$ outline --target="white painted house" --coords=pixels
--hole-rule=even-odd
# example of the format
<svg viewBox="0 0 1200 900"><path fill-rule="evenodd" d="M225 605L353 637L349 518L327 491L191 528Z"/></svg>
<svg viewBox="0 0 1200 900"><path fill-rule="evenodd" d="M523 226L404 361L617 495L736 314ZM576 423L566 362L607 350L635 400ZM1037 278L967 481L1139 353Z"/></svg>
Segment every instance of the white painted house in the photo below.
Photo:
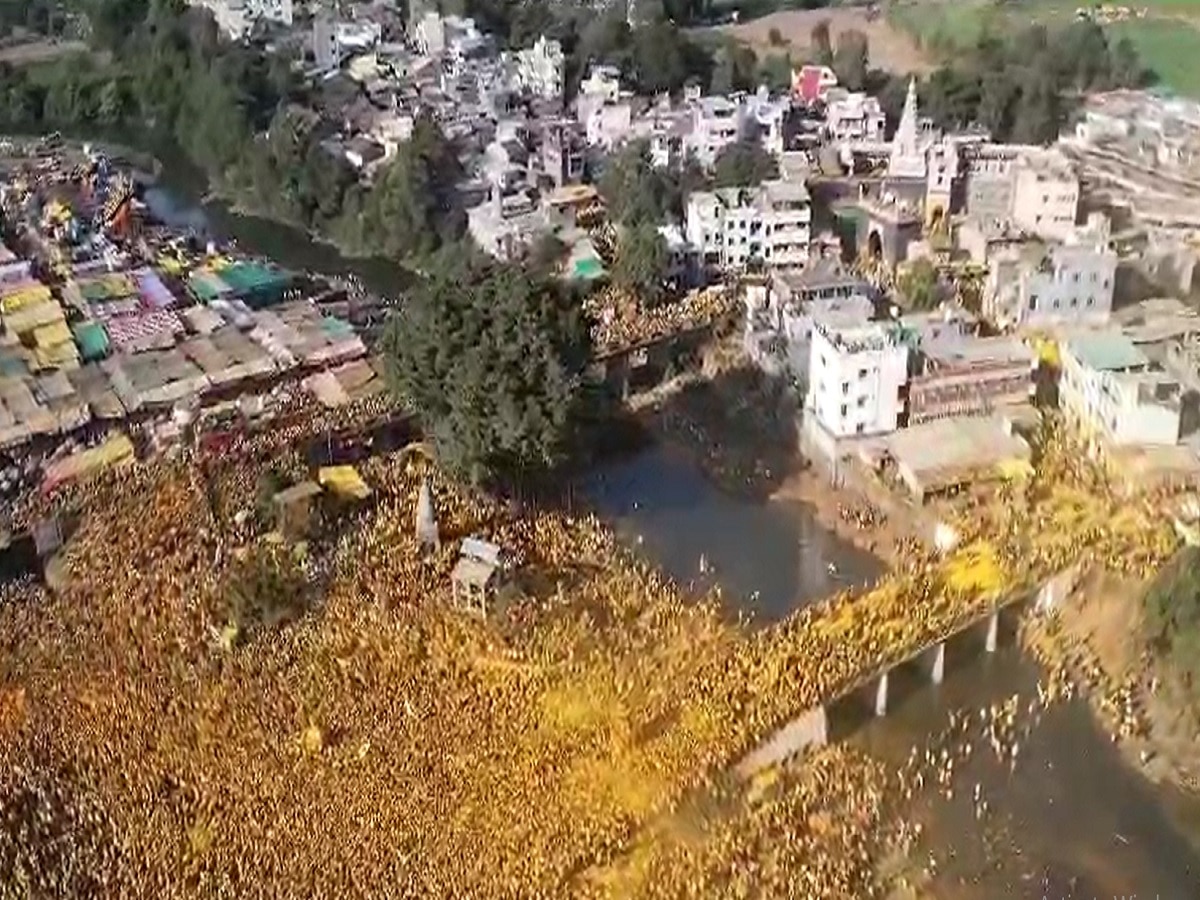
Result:
<svg viewBox="0 0 1200 900"><path fill-rule="evenodd" d="M1158 368L1121 332L1113 330L1081 335L1066 341L1061 349L1062 371L1059 388L1061 407L1089 434L1109 446L1154 445L1175 445L1181 438L1183 387L1179 380Z"/></svg>
<svg viewBox="0 0 1200 900"><path fill-rule="evenodd" d="M908 379L909 348L894 328L880 323L869 323L845 327L817 322L813 329L806 409L828 435L838 438L891 433L899 427L904 407L903 391Z"/></svg>
<svg viewBox="0 0 1200 900"><path fill-rule="evenodd" d="M697 248L705 265L728 270L740 270L753 261L760 261L765 268L794 268L806 263L811 239L811 199L805 186L798 182L776 180L765 182L754 188L727 188L689 194L685 211L685 231L688 241Z"/></svg>

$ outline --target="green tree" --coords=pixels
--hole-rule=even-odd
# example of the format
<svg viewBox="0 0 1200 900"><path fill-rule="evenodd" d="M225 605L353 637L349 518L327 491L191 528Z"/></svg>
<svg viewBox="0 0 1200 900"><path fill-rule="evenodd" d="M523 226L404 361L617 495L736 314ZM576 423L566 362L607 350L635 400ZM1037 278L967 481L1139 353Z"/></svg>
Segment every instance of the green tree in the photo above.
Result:
<svg viewBox="0 0 1200 900"><path fill-rule="evenodd" d="M778 161L764 149L760 141L752 137L742 139L727 146L720 151L714 163L714 182L717 187L740 187L757 185L763 181L778 177Z"/></svg>
<svg viewBox="0 0 1200 900"><path fill-rule="evenodd" d="M103 123L109 125L116 124L124 120L128 110L128 98L122 82L115 77L105 82L99 91L97 117Z"/></svg>
<svg viewBox="0 0 1200 900"><path fill-rule="evenodd" d="M736 40L729 40L720 45L714 53L710 89L711 93L724 95L737 91L746 91L754 89L758 59L753 49Z"/></svg>
<svg viewBox="0 0 1200 900"><path fill-rule="evenodd" d="M614 282L619 286L633 293L643 305L653 305L661 298L669 262L669 249L665 239L655 226L643 224L624 229L619 239L613 273Z"/></svg>
<svg viewBox="0 0 1200 900"><path fill-rule="evenodd" d="M834 55L831 37L829 20L823 18L813 26L810 36L810 42L811 50L815 63L819 65L832 66L834 61Z"/></svg>
<svg viewBox="0 0 1200 900"><path fill-rule="evenodd" d="M848 89L854 91L862 90L867 80L869 64L869 50L868 39L864 33L855 29L840 32L837 39L837 46L832 65L840 83Z"/></svg>
<svg viewBox="0 0 1200 900"><path fill-rule="evenodd" d="M582 373L589 357L588 332L577 308L556 284L510 266L473 267L437 266L407 298L385 327L383 353L392 390L415 410L437 447L440 460L452 471L475 485L500 480L520 483L563 462L570 445L581 395Z"/></svg>
<svg viewBox="0 0 1200 900"><path fill-rule="evenodd" d="M604 167L598 186L612 220L623 225L630 226L644 223L663 224L674 201L672 183L667 173L656 170L651 164L648 145L642 140L630 144L609 158Z"/></svg>
<svg viewBox="0 0 1200 900"><path fill-rule="evenodd" d="M790 54L769 54L761 62L758 69L757 82L767 86L771 91L783 92L790 89L792 76L793 64Z"/></svg>
<svg viewBox="0 0 1200 900"><path fill-rule="evenodd" d="M419 260L436 250L447 241L455 239L464 232L465 218L455 188L461 175L461 168L456 155L436 124L425 116L415 123L412 138L403 143L364 198L360 216L364 249L374 250L400 260Z"/></svg>
<svg viewBox="0 0 1200 900"><path fill-rule="evenodd" d="M1111 67L1114 86L1134 88L1143 86L1147 79L1145 70L1142 65L1134 46L1127 36L1122 36L1112 48L1112 62Z"/></svg>
<svg viewBox="0 0 1200 900"><path fill-rule="evenodd" d="M1200 553L1194 548L1188 548L1159 576L1145 595L1143 625L1146 634L1172 670L1189 688L1193 700L1200 700Z"/></svg>
<svg viewBox="0 0 1200 900"><path fill-rule="evenodd" d="M899 277L897 285L909 309L924 311L937 307L941 300L941 292L939 278L936 268L928 258L922 257L911 262Z"/></svg>

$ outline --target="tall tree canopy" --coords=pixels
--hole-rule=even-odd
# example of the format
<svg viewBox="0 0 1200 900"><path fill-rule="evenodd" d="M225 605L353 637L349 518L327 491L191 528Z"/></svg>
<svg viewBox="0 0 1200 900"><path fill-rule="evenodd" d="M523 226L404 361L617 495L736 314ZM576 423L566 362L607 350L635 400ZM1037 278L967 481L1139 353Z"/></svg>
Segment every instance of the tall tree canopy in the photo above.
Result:
<svg viewBox="0 0 1200 900"><path fill-rule="evenodd" d="M386 326L383 343L389 382L402 401L411 405L436 444L441 461L451 470L476 485L498 480L519 483L562 462L569 448L581 399L582 374L590 353L588 330L578 311L557 285L510 266L441 266L418 286Z"/></svg>
<svg viewBox="0 0 1200 900"><path fill-rule="evenodd" d="M867 35L860 31L851 29L841 32L838 36L832 66L841 84L850 90L862 90L866 83L869 66L869 47Z"/></svg>
<svg viewBox="0 0 1200 900"><path fill-rule="evenodd" d="M1163 654L1175 674L1181 677L1193 700L1200 701L1200 551L1190 548L1183 552L1177 560L1162 573L1148 591L1145 598L1143 623L1147 636Z"/></svg>
<svg viewBox="0 0 1200 900"><path fill-rule="evenodd" d="M624 229L618 241L613 277L617 285L635 294L643 305L651 305L659 300L663 292L669 259L669 250L665 239L654 225L642 224Z"/></svg>
<svg viewBox="0 0 1200 900"><path fill-rule="evenodd" d="M757 185L766 180L778 177L778 164L776 159L764 149L760 141L755 136L739 140L726 146L718 154L714 164L714 182L717 187L737 187Z"/></svg>
<svg viewBox="0 0 1200 900"><path fill-rule="evenodd" d="M651 163L648 145L643 141L635 141L615 153L606 161L598 186L607 206L610 218L623 225L631 226L644 223L662 224L669 220L680 204L678 190L670 173L655 169Z"/></svg>
<svg viewBox="0 0 1200 900"><path fill-rule="evenodd" d="M953 128L978 123L987 128L995 139L1039 144L1053 141L1081 94L1093 90L1143 86L1149 79L1132 45L1125 38L1110 44L1104 30L1094 22L1073 22L1067 25L1049 27L1039 24L1004 34L984 32L972 46L957 48L949 65L935 72L922 88L922 108L940 127Z"/></svg>

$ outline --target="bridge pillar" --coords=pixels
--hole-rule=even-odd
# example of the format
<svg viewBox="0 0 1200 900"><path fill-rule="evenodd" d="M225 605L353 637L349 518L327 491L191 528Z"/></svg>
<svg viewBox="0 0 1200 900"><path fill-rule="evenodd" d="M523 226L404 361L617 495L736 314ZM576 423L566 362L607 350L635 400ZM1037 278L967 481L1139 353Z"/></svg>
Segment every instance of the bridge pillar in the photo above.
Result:
<svg viewBox="0 0 1200 900"><path fill-rule="evenodd" d="M999 617L999 610L997 609L991 612L988 619L986 642L985 646L986 652L991 653L996 652L998 643Z"/></svg>
<svg viewBox="0 0 1200 900"><path fill-rule="evenodd" d="M930 668L930 678L932 683L936 685L940 685L944 679L946 645L944 641L934 646L930 651L930 656L928 660Z"/></svg>
<svg viewBox="0 0 1200 900"><path fill-rule="evenodd" d="M889 673L885 672L879 679L876 687L874 709L876 716L883 716L887 713L888 691Z"/></svg>

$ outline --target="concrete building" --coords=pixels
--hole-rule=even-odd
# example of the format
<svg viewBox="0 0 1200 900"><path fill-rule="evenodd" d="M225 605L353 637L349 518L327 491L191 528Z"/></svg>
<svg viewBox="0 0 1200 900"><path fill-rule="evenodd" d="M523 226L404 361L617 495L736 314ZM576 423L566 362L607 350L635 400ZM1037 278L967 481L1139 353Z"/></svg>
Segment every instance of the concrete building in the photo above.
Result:
<svg viewBox="0 0 1200 900"><path fill-rule="evenodd" d="M1013 175L1012 220L1016 226L1042 239L1064 241L1075 227L1079 209L1080 181L1077 173L1068 158L1056 149L1023 153L1016 162Z"/></svg>
<svg viewBox="0 0 1200 900"><path fill-rule="evenodd" d="M1020 145L1000 145L983 142L971 147L964 153L962 162L964 180L963 210L972 222L984 232L1006 229L1013 224L1014 173L1019 159L1036 148Z"/></svg>
<svg viewBox="0 0 1200 900"><path fill-rule="evenodd" d="M686 151L693 154L704 167L711 168L720 152L726 147L740 139L745 131L745 111L742 104L725 97L716 96L702 98L692 106L692 126L686 140Z"/></svg>
<svg viewBox="0 0 1200 900"><path fill-rule="evenodd" d="M623 102L613 104L605 104L593 108L589 116L584 120L586 141L589 146L599 148L607 153L620 146L633 136L633 110L631 104Z"/></svg>
<svg viewBox="0 0 1200 900"><path fill-rule="evenodd" d="M312 51L315 64L320 71L325 72L336 70L340 66L341 58L341 53L337 40L335 25L334 21L325 15L319 15L314 18L312 28Z"/></svg>
<svg viewBox="0 0 1200 900"><path fill-rule="evenodd" d="M620 71L618 67L610 65L593 65L589 70L588 76L580 82L579 97L598 98L601 103L616 103L620 98L621 93L620 84Z"/></svg>
<svg viewBox="0 0 1200 900"><path fill-rule="evenodd" d="M696 192L688 196L685 213L685 231L687 239L697 249L706 265L728 270L738 270L755 260L770 268L797 267L807 261L811 232L811 204L808 192L802 183L777 180L765 182L756 188L728 188L707 192Z"/></svg>
<svg viewBox="0 0 1200 900"><path fill-rule="evenodd" d="M586 159L586 139L582 128L575 121L568 119L557 119L545 123L540 147L542 168L555 187L578 183L583 179Z"/></svg>
<svg viewBox="0 0 1200 900"><path fill-rule="evenodd" d="M886 117L877 98L860 92L850 92L834 89L829 91L825 117L825 129L830 139L835 142L881 142L885 139Z"/></svg>
<svg viewBox="0 0 1200 900"><path fill-rule="evenodd" d="M744 341L748 353L760 367L772 374L786 375L795 382L806 384L809 376L813 329L817 323L832 327L852 327L866 324L874 312L875 304L870 298L870 286L845 272L828 260L820 260L800 270L773 271L761 291L746 290L746 326Z"/></svg>
<svg viewBox="0 0 1200 900"><path fill-rule="evenodd" d="M535 203L526 193L503 195L498 187L492 186L490 199L468 211L468 230L475 242L486 252L500 260L517 260L533 242L550 229L550 221L546 211Z"/></svg>
<svg viewBox="0 0 1200 900"><path fill-rule="evenodd" d="M1091 325L1104 323L1111 314L1118 257L1109 247L1107 219L1093 217L1088 227L1075 229L1067 234L1068 243L1047 245L1034 241L998 253L990 263L984 288L983 309L985 317L1000 327L1041 327L1051 325Z"/></svg>
<svg viewBox="0 0 1200 900"><path fill-rule="evenodd" d="M788 147L790 138L792 105L790 97L771 97L766 87L760 87L758 91L747 98L743 105L744 130L748 133L756 132L765 151L777 157L782 155Z"/></svg>
<svg viewBox="0 0 1200 900"><path fill-rule="evenodd" d="M905 386L908 379L908 347L889 326L878 323L839 328L818 323L814 326L810 362L806 408L814 417L817 424L833 438L886 434L894 431L902 424Z"/></svg>
<svg viewBox="0 0 1200 900"><path fill-rule="evenodd" d="M534 96L560 101L564 95L564 74L565 58L560 41L547 39L544 35L538 38L533 47L519 51L516 56L518 82L523 89Z"/></svg>
<svg viewBox="0 0 1200 900"><path fill-rule="evenodd" d="M838 80L836 75L830 67L821 65L811 65L807 64L798 69L793 69L791 91L794 98L803 103L809 104L825 101L832 90L838 86Z"/></svg>
<svg viewBox="0 0 1200 900"><path fill-rule="evenodd" d="M990 414L998 408L1030 402L1034 387L1033 379L1037 358L1028 346L1015 338L999 336L988 338L968 338L924 348L920 356L920 371L910 379L908 398L908 423L913 424L954 416Z"/></svg>
<svg viewBox="0 0 1200 900"><path fill-rule="evenodd" d="M660 110L656 109L634 125L634 130L637 136L646 138L652 165L658 168L676 168L683 165L686 159L687 147L687 138L691 125L691 117L687 110Z"/></svg>
<svg viewBox="0 0 1200 900"><path fill-rule="evenodd" d="M1154 365L1124 334L1113 330L1075 336L1061 345L1062 370L1059 388L1060 404L1070 417L1103 446L1116 447L1139 445L1166 446L1178 443L1182 433L1184 388L1180 381Z"/></svg>

